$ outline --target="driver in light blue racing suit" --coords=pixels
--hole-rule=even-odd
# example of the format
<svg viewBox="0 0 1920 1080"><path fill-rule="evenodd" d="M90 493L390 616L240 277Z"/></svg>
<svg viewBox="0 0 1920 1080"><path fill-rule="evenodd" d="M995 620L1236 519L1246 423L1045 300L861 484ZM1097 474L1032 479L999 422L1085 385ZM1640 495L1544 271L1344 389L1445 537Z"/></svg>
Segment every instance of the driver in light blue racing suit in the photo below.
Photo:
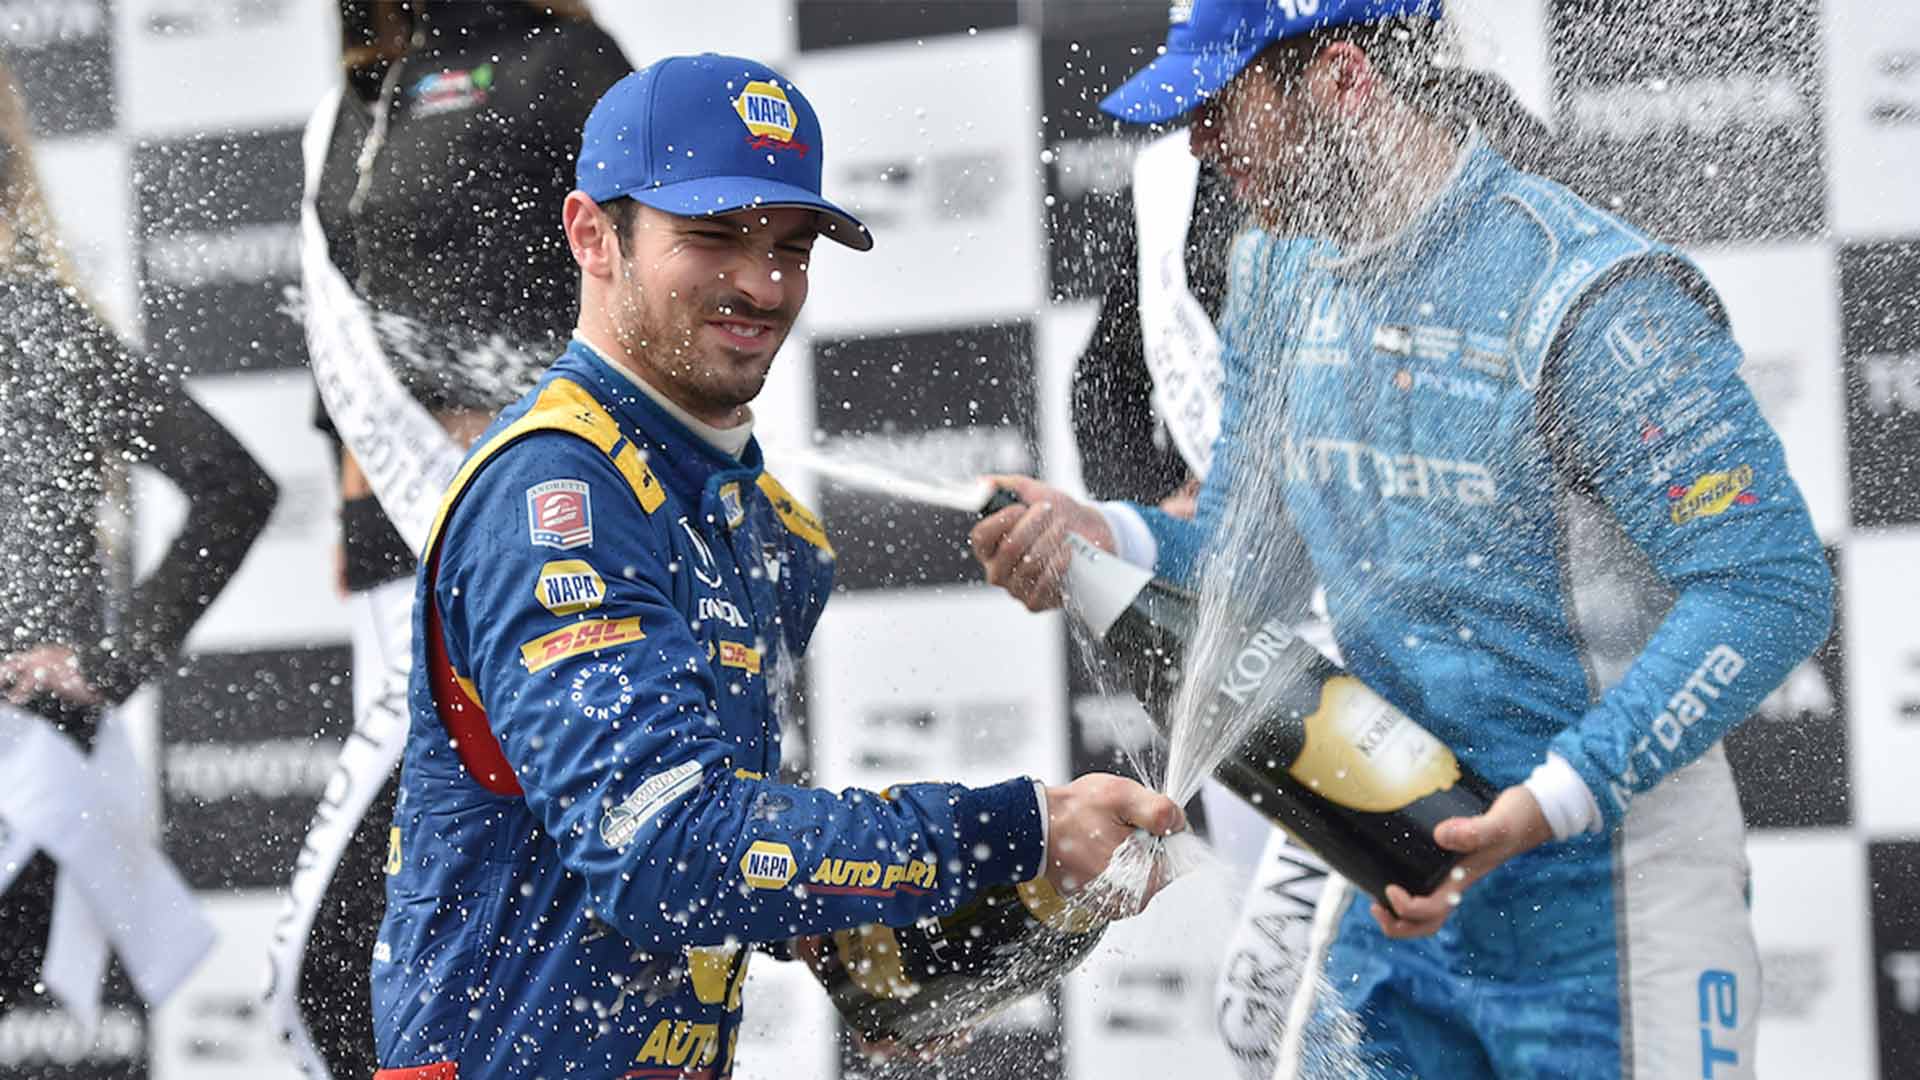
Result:
<svg viewBox="0 0 1920 1080"><path fill-rule="evenodd" d="M1347 910L1327 962L1327 981L1359 1024L1368 1076L1752 1077L1761 979L1748 913L1741 809L1719 740L1825 638L1831 618L1831 572L1778 443L1737 372L1742 357L1709 284L1683 256L1500 157L1424 78L1445 30L1437 0L1199 0L1176 10L1166 52L1102 104L1121 119L1159 123L1190 113L1193 151L1227 171L1258 226L1234 251L1223 334L1225 383L1222 431L1193 523L1133 504L1084 505L1032 481L1010 481L1026 502L980 524L973 539L989 576L1034 608L1056 603L1070 531L1170 578L1201 584L1229 571L1207 560L1208 543L1253 508L1265 516L1268 603L1299 605L1298 590L1321 585L1347 667L1439 737L1503 792L1485 816L1442 823L1437 841L1465 854L1464 877L1433 894Z"/></svg>

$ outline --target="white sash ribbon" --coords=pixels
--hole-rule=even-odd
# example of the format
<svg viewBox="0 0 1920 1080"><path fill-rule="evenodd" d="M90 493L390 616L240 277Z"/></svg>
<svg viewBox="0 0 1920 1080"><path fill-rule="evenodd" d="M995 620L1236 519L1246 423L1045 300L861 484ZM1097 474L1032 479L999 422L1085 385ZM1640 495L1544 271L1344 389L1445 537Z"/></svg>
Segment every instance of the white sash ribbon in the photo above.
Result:
<svg viewBox="0 0 1920 1080"><path fill-rule="evenodd" d="M302 207L302 278L305 327L311 367L329 418L404 542L417 554L423 552L443 494L466 452L400 381L365 304L331 259L314 201L340 100L338 89L315 109L302 139L307 184ZM299 982L311 931L332 878L361 820L402 755L408 728L407 702L413 581L394 581L352 597L355 722L304 840L269 949L265 1001L269 1021L282 1033L296 1062L308 1076L327 1077L327 1067L310 1036L298 1003Z"/></svg>
<svg viewBox="0 0 1920 1080"><path fill-rule="evenodd" d="M189 888L155 845L142 807L143 787L122 727L111 711L103 720L91 758L39 716L0 704L0 817L11 836L4 844L9 862L21 851L45 850L58 865L54 910L43 977L50 991L81 1024L90 1030L99 1018L101 983L111 945L140 995L152 1006L164 1001L193 971L214 945L215 933Z"/></svg>
<svg viewBox="0 0 1920 1080"><path fill-rule="evenodd" d="M1135 159L1133 183L1138 244L1139 309L1144 357L1153 383L1152 403L1182 457L1197 476L1205 477L1221 422L1222 374L1221 347L1213 322L1189 288L1185 259L1191 212L1197 187L1199 164L1187 150L1187 134L1181 130L1150 143Z"/></svg>
<svg viewBox="0 0 1920 1080"><path fill-rule="evenodd" d="M365 304L332 261L314 202L339 101L338 90L324 101L310 120L303 141L307 189L302 208L302 278L306 333L311 366L323 403L341 439L360 466L383 509L409 547L417 554L424 549L442 495L466 452L402 384L386 354Z"/></svg>
<svg viewBox="0 0 1920 1080"><path fill-rule="evenodd" d="M408 696L413 580L401 579L350 595L354 682L354 727L336 762L295 863L295 869L268 947L269 973L265 999L269 1022L282 1034L297 1063L309 1077L325 1078L330 1075L299 1008L299 983L312 928L337 869L364 816L402 755L409 729Z"/></svg>

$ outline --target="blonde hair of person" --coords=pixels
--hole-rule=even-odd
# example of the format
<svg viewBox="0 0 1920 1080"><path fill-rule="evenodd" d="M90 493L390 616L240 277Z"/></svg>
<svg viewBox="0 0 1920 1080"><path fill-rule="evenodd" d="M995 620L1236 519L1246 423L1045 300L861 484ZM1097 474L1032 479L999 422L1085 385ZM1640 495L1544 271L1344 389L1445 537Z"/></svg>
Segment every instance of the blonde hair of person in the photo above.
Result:
<svg viewBox="0 0 1920 1080"><path fill-rule="evenodd" d="M4 64L0 64L0 272L17 277L33 273L49 274L85 300L61 242L39 182L32 149L33 132L30 114L13 76Z"/></svg>

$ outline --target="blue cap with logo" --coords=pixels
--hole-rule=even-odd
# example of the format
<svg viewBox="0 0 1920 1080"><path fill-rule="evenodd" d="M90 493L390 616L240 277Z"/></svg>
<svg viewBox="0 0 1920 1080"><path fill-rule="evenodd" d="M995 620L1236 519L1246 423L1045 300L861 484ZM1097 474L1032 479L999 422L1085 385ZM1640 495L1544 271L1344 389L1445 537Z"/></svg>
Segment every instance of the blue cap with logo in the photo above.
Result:
<svg viewBox="0 0 1920 1080"><path fill-rule="evenodd" d="M685 217L708 216L752 208L806 208L821 214L821 234L858 250L871 249L874 240L864 226L850 214L821 196L823 133L812 106L793 84L763 63L711 53L662 59L621 79L603 95L586 120L576 171L576 187L598 203L624 196L667 213Z"/></svg>
<svg viewBox="0 0 1920 1080"><path fill-rule="evenodd" d="M1164 52L1101 102L1102 110L1126 122L1159 123L1172 120L1198 107L1221 90L1268 45L1312 31L1376 21L1395 16L1442 17L1442 0L1176 0L1170 10L1170 27Z"/></svg>

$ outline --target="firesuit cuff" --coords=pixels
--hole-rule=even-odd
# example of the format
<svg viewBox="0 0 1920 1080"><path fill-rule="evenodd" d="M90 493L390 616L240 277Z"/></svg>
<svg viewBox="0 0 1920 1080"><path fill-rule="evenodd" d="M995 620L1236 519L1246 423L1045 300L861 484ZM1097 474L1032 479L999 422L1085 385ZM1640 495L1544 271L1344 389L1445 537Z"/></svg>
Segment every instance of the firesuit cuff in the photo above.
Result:
<svg viewBox="0 0 1920 1080"><path fill-rule="evenodd" d="M954 828L962 858L971 860L976 889L1015 884L1032 879L1044 871L1045 817L1032 778L1022 777L986 787L954 789Z"/></svg>
<svg viewBox="0 0 1920 1080"><path fill-rule="evenodd" d="M1157 556L1157 541L1138 509L1130 503L1119 501L1096 503L1096 508L1105 520L1114 538L1117 556L1128 563L1147 570L1153 570Z"/></svg>
<svg viewBox="0 0 1920 1080"><path fill-rule="evenodd" d="M1033 782L1040 828L1040 866L1043 874L1048 864L1049 846L1049 819L1046 786L1043 782L1037 780Z"/></svg>
<svg viewBox="0 0 1920 1080"><path fill-rule="evenodd" d="M1602 820L1600 808L1590 788L1568 761L1556 753L1549 752L1545 761L1534 770L1523 785L1535 798L1557 840L1564 840L1577 835L1599 831Z"/></svg>

